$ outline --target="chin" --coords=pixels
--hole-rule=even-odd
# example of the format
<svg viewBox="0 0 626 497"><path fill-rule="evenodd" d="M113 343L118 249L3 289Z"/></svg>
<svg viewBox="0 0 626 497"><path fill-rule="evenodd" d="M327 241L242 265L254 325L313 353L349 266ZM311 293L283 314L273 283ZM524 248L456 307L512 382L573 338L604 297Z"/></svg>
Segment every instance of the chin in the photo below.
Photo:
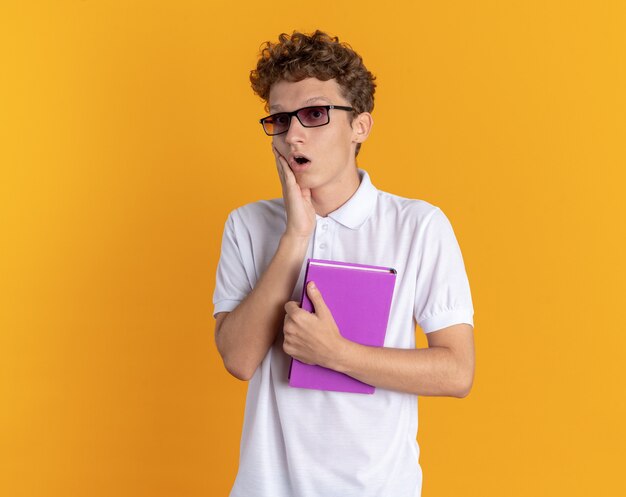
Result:
<svg viewBox="0 0 626 497"><path fill-rule="evenodd" d="M298 172L294 173L296 181L300 188L313 189L320 186L322 182L312 174L308 171L304 171L302 172Z"/></svg>

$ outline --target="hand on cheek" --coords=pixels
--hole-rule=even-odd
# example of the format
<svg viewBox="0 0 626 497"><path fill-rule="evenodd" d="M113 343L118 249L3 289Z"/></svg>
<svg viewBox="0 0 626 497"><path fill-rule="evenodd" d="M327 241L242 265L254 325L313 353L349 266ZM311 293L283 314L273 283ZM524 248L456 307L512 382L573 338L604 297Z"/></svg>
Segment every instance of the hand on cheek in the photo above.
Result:
<svg viewBox="0 0 626 497"><path fill-rule="evenodd" d="M301 189L297 182L294 174L291 170L284 156L283 157L273 144L272 149L276 160L276 164L282 188L287 220L286 233L294 236L300 239L308 239L314 230L316 222L316 214L311 199L311 193L309 189Z"/></svg>

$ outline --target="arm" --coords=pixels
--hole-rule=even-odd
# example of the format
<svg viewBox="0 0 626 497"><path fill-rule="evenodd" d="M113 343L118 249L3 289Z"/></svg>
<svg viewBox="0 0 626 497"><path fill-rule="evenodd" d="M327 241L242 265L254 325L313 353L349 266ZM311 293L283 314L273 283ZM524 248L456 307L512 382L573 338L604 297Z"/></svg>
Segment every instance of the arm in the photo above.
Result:
<svg viewBox="0 0 626 497"><path fill-rule="evenodd" d="M220 313L216 316L215 333L216 345L226 368L232 375L242 380L249 380L273 343L279 330L283 315L283 305L290 297L299 274L308 245L308 240L283 236L276 253L267 269L248 296L230 313Z"/></svg>
<svg viewBox="0 0 626 497"><path fill-rule="evenodd" d="M428 349L401 349L368 347L350 342L346 348L344 355L336 359L336 369L369 384L383 388L402 391L417 395L463 397L468 395L472 387L474 372L474 358L473 327L468 324L458 324L427 334Z"/></svg>
<svg viewBox="0 0 626 497"><path fill-rule="evenodd" d="M368 347L348 341L341 336L334 321L319 292L309 286L307 291L315 308L315 314L304 311L294 302L289 302L285 307L287 313L284 328L285 338L284 349L286 353L308 364L316 364L342 372L366 383L382 388L406 392L418 395L464 397L468 395L472 385L475 365L473 334L473 327L468 324L458 324L427 334L429 347L425 349L401 349Z"/></svg>
<svg viewBox="0 0 626 497"><path fill-rule="evenodd" d="M216 315L215 338L217 347L226 368L233 376L243 380L250 379L274 342L284 316L284 303L289 300L298 277L307 251L310 236L315 226L316 219L310 196L310 191L299 187L292 172L284 158L274 149L277 167L282 186L287 218L287 225L276 252L268 267L247 297L231 313L220 313Z"/></svg>

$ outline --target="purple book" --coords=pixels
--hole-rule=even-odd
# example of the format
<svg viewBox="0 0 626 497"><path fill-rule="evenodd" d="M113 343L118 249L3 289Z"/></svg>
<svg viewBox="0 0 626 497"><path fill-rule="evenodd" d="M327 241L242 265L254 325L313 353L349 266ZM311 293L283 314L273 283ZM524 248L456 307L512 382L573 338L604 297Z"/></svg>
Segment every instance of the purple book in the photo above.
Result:
<svg viewBox="0 0 626 497"><path fill-rule="evenodd" d="M382 347L384 343L397 272L391 268L324 260L308 259L301 303L301 308L313 313L313 306L306 293L306 286L309 281L314 281L333 316L341 334L344 338L364 345ZM334 391L371 394L375 391L374 387L342 373L316 365L308 365L292 358L289 376L289 385L295 387Z"/></svg>

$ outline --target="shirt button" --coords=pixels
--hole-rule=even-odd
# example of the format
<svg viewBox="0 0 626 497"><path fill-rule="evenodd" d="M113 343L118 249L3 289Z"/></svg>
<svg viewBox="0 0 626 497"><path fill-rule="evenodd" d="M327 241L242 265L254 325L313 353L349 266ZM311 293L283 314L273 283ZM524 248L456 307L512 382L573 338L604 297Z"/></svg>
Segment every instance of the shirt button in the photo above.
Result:
<svg viewBox="0 0 626 497"><path fill-rule="evenodd" d="M323 243L319 245L319 248L323 250L324 249L325 249L327 245L324 243Z"/></svg>
<svg viewBox="0 0 626 497"><path fill-rule="evenodd" d="M327 224L323 224L322 226L322 230L326 231L328 229L328 225Z"/></svg>

